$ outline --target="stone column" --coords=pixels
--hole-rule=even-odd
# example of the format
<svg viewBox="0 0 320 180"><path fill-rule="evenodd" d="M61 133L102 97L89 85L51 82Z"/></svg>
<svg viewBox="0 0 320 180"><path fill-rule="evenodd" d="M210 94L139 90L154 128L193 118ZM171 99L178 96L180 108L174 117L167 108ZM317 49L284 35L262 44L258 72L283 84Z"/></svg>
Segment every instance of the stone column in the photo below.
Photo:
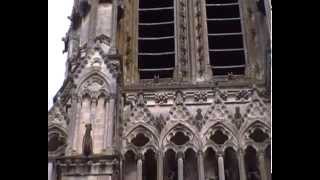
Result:
<svg viewBox="0 0 320 180"><path fill-rule="evenodd" d="M200 149L198 152L198 170L199 180L205 180L204 177L204 166L203 153Z"/></svg>
<svg viewBox="0 0 320 180"><path fill-rule="evenodd" d="M160 150L157 155L157 180L163 180L163 154Z"/></svg>
<svg viewBox="0 0 320 180"><path fill-rule="evenodd" d="M78 97L75 93L72 97L72 110L70 126L68 133L70 136L70 138L68 138L68 148L67 155L71 155L73 150L77 149L76 148L76 141L77 137L78 127L77 128L79 121L79 115L81 108L80 97Z"/></svg>
<svg viewBox="0 0 320 180"><path fill-rule="evenodd" d="M48 162L48 180L52 180L53 167L53 163L52 162Z"/></svg>
<svg viewBox="0 0 320 180"><path fill-rule="evenodd" d="M117 54L116 46L116 42L117 26L117 22L118 6L118 1L113 1L112 13L112 17L111 32L111 46L109 52L109 54Z"/></svg>
<svg viewBox="0 0 320 180"><path fill-rule="evenodd" d="M97 14L98 3L97 1L93 1L91 4L90 17L89 22L88 39L88 43L89 47L93 46L94 44L94 42L96 34L96 30Z"/></svg>
<svg viewBox="0 0 320 180"><path fill-rule="evenodd" d="M92 98L91 102L90 113L90 122L94 128L95 123L94 120L95 122L96 112L97 100L96 98Z"/></svg>
<svg viewBox="0 0 320 180"><path fill-rule="evenodd" d="M142 180L142 169L143 171L142 167L143 169L142 165L142 161L143 155L141 154L138 155L137 166L137 180Z"/></svg>
<svg viewBox="0 0 320 180"><path fill-rule="evenodd" d="M79 97L78 99L77 106L77 111L74 119L75 123L75 131L73 132L74 136L73 141L73 147L72 147L75 152L79 153L81 152L79 148L78 148L81 136L80 138L80 132L79 132L80 130L82 114L83 113L82 104L83 99Z"/></svg>
<svg viewBox="0 0 320 180"><path fill-rule="evenodd" d="M219 180L225 180L224 164L223 154L221 151L219 154L218 152L218 168L219 176Z"/></svg>
<svg viewBox="0 0 320 180"><path fill-rule="evenodd" d="M108 117L109 111L109 106L110 102L108 97L106 97L104 105L105 110L104 111L104 130L103 137L104 135L103 144L103 149L106 149L107 147L107 139L108 127L109 115Z"/></svg>
<svg viewBox="0 0 320 180"><path fill-rule="evenodd" d="M178 152L177 157L178 155L178 180L183 180L183 152Z"/></svg>
<svg viewBox="0 0 320 180"><path fill-rule="evenodd" d="M240 180L245 180L247 179L246 176L245 162L244 159L244 151L243 149L239 149L238 152L238 160L239 172Z"/></svg>
<svg viewBox="0 0 320 180"><path fill-rule="evenodd" d="M264 151L258 151L257 156L258 154L258 161L260 174L261 180L267 180L267 174L265 166L265 156Z"/></svg>
<svg viewBox="0 0 320 180"><path fill-rule="evenodd" d="M108 117L107 126L108 131L107 132L107 147L112 147L113 131L114 122L115 118L114 120L115 114L114 110L115 104L115 97L111 96L110 102L109 105Z"/></svg>

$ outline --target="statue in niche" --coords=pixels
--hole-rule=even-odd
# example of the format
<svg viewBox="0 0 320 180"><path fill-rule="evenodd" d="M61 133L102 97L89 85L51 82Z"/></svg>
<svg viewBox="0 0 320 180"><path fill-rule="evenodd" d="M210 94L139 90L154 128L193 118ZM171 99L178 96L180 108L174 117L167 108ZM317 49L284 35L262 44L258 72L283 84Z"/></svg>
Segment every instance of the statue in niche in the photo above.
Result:
<svg viewBox="0 0 320 180"><path fill-rule="evenodd" d="M181 91L177 91L175 101L176 105L182 105L184 100L183 97L183 95Z"/></svg>
<svg viewBox="0 0 320 180"><path fill-rule="evenodd" d="M140 106L144 106L145 105L144 96L142 92L138 94L137 101L137 105Z"/></svg>
<svg viewBox="0 0 320 180"><path fill-rule="evenodd" d="M83 155L88 156L93 154L93 146L91 134L92 126L90 123L85 125L86 130L83 138L83 145L82 147Z"/></svg>

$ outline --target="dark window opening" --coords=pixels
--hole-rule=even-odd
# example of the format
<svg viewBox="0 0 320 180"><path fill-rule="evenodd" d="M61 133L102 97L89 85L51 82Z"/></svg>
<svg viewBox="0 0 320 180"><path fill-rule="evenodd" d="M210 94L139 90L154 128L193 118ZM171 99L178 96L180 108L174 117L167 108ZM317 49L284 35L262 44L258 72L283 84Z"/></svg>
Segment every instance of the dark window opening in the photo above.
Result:
<svg viewBox="0 0 320 180"><path fill-rule="evenodd" d="M143 163L143 168L142 172L143 180L156 180L157 178L157 161L155 153L151 150L149 149L144 155L145 157Z"/></svg>
<svg viewBox="0 0 320 180"><path fill-rule="evenodd" d="M139 17L140 23L154 23L165 22L169 22L174 20L174 9L165 9L163 10L159 10L139 11Z"/></svg>
<svg viewBox="0 0 320 180"><path fill-rule="evenodd" d="M140 0L139 3L139 7L142 8L153 8L168 7L173 7L173 0Z"/></svg>
<svg viewBox="0 0 320 180"><path fill-rule="evenodd" d="M139 46L138 44L139 52L142 53L155 53L170 52L174 51L174 40L172 37L171 39L167 39L153 40L139 40Z"/></svg>
<svg viewBox="0 0 320 180"><path fill-rule="evenodd" d="M155 77L164 78L172 78L173 74L173 70L161 70L159 71L140 71L140 79L154 79Z"/></svg>
<svg viewBox="0 0 320 180"><path fill-rule="evenodd" d="M241 75L245 73L245 67L229 68L221 68L215 67L217 68L213 68L213 75L222 76L229 75L227 74L237 75Z"/></svg>
<svg viewBox="0 0 320 180"><path fill-rule="evenodd" d="M81 17L85 17L89 12L91 8L91 7L87 0L84 0L80 1L80 6L79 4L80 8L79 7L80 11L79 12Z"/></svg>
<svg viewBox="0 0 320 180"><path fill-rule="evenodd" d="M266 15L266 8L264 2L264 0L259 0L257 3L258 10L264 15Z"/></svg>
<svg viewBox="0 0 320 180"><path fill-rule="evenodd" d="M182 145L188 142L189 141L189 137L185 135L185 134L181 132L177 132L171 139L172 142L177 145Z"/></svg>
<svg viewBox="0 0 320 180"><path fill-rule="evenodd" d="M211 135L210 139L216 143L220 145L225 143L228 139L228 136L227 136L219 130L217 131L212 135Z"/></svg>
<svg viewBox="0 0 320 180"><path fill-rule="evenodd" d="M239 5L237 0L206 0L207 5L206 7L208 34L209 52L210 64L212 67L213 75L222 76L231 74L236 75L243 75L245 72L245 57L242 31L241 26L241 22Z"/></svg>
<svg viewBox="0 0 320 180"><path fill-rule="evenodd" d="M98 2L102 4L103 3L112 3L112 0L101 0Z"/></svg>
<svg viewBox="0 0 320 180"><path fill-rule="evenodd" d="M245 154L244 158L245 162L245 166L247 178L249 180L261 180L260 172L258 167L258 163L257 154L256 150L250 146L245 150Z"/></svg>
<svg viewBox="0 0 320 180"><path fill-rule="evenodd" d="M212 64L215 66L226 66L241 65L245 64L245 58L244 51L241 50L239 51L218 52L210 52L210 64Z"/></svg>
<svg viewBox="0 0 320 180"><path fill-rule="evenodd" d="M236 18L240 16L239 12L239 8L238 5L234 5L230 6L207 6L207 17L208 19L215 18Z"/></svg>
<svg viewBox="0 0 320 180"><path fill-rule="evenodd" d="M173 22L169 24L151 25L139 25L139 37L159 37L174 36L174 22Z"/></svg>
<svg viewBox="0 0 320 180"><path fill-rule="evenodd" d="M241 24L240 19L233 20L217 21L207 21L208 28L208 32L209 34L216 33L232 33L241 32Z"/></svg>
<svg viewBox="0 0 320 180"><path fill-rule="evenodd" d="M249 137L254 140L254 141L259 143L263 142L269 137L268 134L267 134L260 129L258 127L257 130L256 128L252 134L251 133Z"/></svg>
<svg viewBox="0 0 320 180"><path fill-rule="evenodd" d="M65 139L60 137L58 134L54 134L50 139L48 143L48 151L52 152L55 151L60 147L65 144Z"/></svg>
<svg viewBox="0 0 320 180"><path fill-rule="evenodd" d="M148 69L157 68L170 68L175 66L174 60L175 56L176 55L173 54L169 55L162 55L158 56L146 55L139 55L139 61L138 65L139 69L150 68Z"/></svg>
<svg viewBox="0 0 320 180"><path fill-rule="evenodd" d="M163 175L163 180L178 180L178 171L177 154L172 150L170 149L166 151L164 157Z"/></svg>
<svg viewBox="0 0 320 180"><path fill-rule="evenodd" d="M221 4L232 3L236 3L239 1L237 0L206 0L206 3L209 4Z"/></svg>
<svg viewBox="0 0 320 180"><path fill-rule="evenodd" d="M139 23L138 58L138 64L140 79L172 78L175 64L175 46L174 11L174 7L173 0L139 0ZM154 8L156 9L149 9Z"/></svg>
<svg viewBox="0 0 320 180"><path fill-rule="evenodd" d="M149 141L149 139L143 134L138 134L132 141L132 143L136 146L141 147L148 143Z"/></svg>
<svg viewBox="0 0 320 180"><path fill-rule="evenodd" d="M231 49L238 48L243 48L243 42L242 35L229 35L225 36L209 36L209 49L228 49L233 48Z"/></svg>

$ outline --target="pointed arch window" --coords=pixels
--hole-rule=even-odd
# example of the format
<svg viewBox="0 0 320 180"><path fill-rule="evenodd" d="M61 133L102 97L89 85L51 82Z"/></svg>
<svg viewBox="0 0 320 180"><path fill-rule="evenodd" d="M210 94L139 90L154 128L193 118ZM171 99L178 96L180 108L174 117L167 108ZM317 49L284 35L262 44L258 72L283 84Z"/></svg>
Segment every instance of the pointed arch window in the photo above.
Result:
<svg viewBox="0 0 320 180"><path fill-rule="evenodd" d="M174 69L175 65L175 24L174 15L175 11L174 6L174 0L139 0L138 19L138 67L140 79L168 78L173 78Z"/></svg>
<svg viewBox="0 0 320 180"><path fill-rule="evenodd" d="M210 63L212 70L214 76L235 75L244 75L245 73L246 62L245 59L245 50L242 26L242 22L240 9L238 0L206 0L206 7L207 23L208 33L209 51L209 55Z"/></svg>

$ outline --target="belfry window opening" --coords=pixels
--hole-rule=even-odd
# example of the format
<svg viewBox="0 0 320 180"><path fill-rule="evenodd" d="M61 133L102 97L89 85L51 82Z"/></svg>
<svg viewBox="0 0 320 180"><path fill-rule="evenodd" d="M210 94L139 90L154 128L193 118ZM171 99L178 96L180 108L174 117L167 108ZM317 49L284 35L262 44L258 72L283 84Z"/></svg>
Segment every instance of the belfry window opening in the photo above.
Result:
<svg viewBox="0 0 320 180"><path fill-rule="evenodd" d="M209 56L211 68L214 76L239 75L245 75L245 52L243 38L243 32L241 27L241 23L240 10L238 0L206 0L206 6L207 22L208 32L209 52Z"/></svg>
<svg viewBox="0 0 320 180"><path fill-rule="evenodd" d="M139 0L139 6L138 41L138 66L140 79L170 78L172 79L175 65L175 37L174 4L173 0L164 1L154 0Z"/></svg>

